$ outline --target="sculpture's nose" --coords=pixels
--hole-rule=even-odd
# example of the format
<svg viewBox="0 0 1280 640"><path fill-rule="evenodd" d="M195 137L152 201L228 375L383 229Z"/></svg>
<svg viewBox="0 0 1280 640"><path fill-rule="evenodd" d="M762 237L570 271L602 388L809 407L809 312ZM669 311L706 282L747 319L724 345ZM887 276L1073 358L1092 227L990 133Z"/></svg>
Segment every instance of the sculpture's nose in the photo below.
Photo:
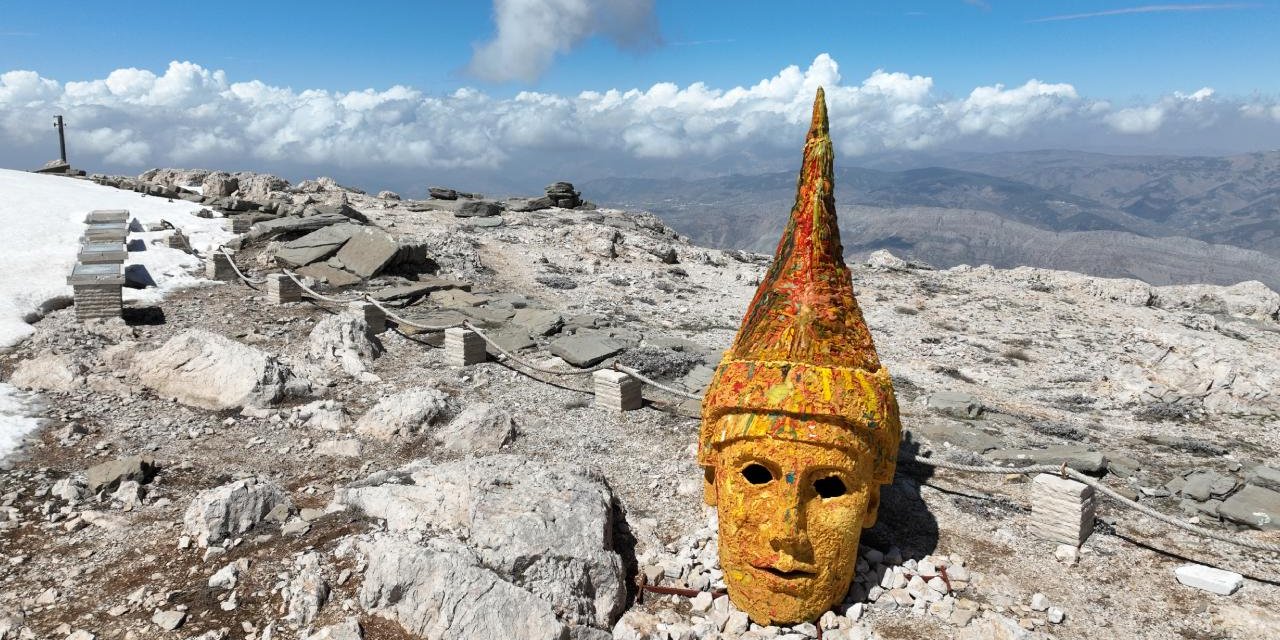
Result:
<svg viewBox="0 0 1280 640"><path fill-rule="evenodd" d="M794 557L807 557L809 544L805 516L798 492L792 484L784 495L779 496L772 516L769 521L768 537L770 544L774 551Z"/></svg>

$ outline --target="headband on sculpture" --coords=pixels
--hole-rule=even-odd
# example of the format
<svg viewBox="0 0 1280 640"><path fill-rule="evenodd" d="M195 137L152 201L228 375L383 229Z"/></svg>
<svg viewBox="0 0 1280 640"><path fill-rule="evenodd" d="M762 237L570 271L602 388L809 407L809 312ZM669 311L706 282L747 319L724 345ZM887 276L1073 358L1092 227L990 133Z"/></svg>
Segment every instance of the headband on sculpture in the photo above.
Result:
<svg viewBox="0 0 1280 640"><path fill-rule="evenodd" d="M845 448L864 442L872 452L877 482L892 482L900 433L898 409L889 374L881 365L854 293L850 273L843 259L833 195L833 153L823 88L818 88L794 203L772 264L758 288L731 348L726 352L704 396L698 461L705 466L713 464L713 447L738 438L755 437L810 441ZM809 432L781 431L774 421L745 419L731 432L718 421L724 414L782 414L811 419Z"/></svg>

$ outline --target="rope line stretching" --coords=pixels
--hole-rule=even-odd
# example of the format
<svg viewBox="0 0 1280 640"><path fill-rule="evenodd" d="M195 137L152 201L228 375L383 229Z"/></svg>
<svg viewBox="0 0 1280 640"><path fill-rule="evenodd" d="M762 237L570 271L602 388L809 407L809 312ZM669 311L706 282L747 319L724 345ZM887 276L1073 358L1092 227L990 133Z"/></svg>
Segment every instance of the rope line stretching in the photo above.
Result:
<svg viewBox="0 0 1280 640"><path fill-rule="evenodd" d="M1043 473L1056 474L1072 479L1090 486L1123 505L1174 527L1199 536L1238 546L1267 552L1280 554L1280 545L1258 542L1222 534L1184 522L1174 517L1162 513L1123 496L1099 481L1064 465L1037 465L1022 467L978 466L948 462L919 456L914 456L911 461L927 466L971 473L988 474L1001 474L1018 473L1022 474Z"/></svg>
<svg viewBox="0 0 1280 640"><path fill-rule="evenodd" d="M982 466L954 463L916 455L909 460L922 465L962 472L984 474L1021 474L1048 473L1061 475L1090 486L1122 505L1176 528L1198 536L1237 546L1280 555L1280 545L1242 539L1222 534L1187 523L1127 498L1100 482L1066 466L1038 465L1023 467ZM701 396L654 381L633 368L618 364L602 365L576 370L564 370L541 367L509 352L469 321L451 325L439 326L425 325L407 320L391 312L384 306L367 295L345 300L323 295L309 288L291 270L281 270L306 293L320 300L337 304L343 304L366 299L398 323L423 330L436 331L463 326L474 332L506 358L533 371L555 375L588 375L604 369L613 369L635 377L643 383L681 397L698 400ZM231 264L241 279L252 286L253 281L243 275L232 259ZM231 258L223 247L222 252Z"/></svg>
<svg viewBox="0 0 1280 640"><path fill-rule="evenodd" d="M242 272L236 264L233 255L227 251L225 247L219 247L219 251L226 257L228 262L234 271L241 280L252 289L257 290L258 286L266 284L267 280L265 278L260 280L255 280L248 277Z"/></svg>

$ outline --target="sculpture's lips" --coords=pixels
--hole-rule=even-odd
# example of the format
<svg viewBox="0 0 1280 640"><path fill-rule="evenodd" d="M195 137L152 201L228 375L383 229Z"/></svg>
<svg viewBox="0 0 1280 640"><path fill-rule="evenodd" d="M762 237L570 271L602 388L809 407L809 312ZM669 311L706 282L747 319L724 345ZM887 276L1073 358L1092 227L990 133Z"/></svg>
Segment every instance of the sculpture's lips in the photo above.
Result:
<svg viewBox="0 0 1280 640"><path fill-rule="evenodd" d="M790 562L774 563L768 562L752 563L752 567L768 586L769 590L794 595L799 595L807 590L818 575L816 568L809 565Z"/></svg>

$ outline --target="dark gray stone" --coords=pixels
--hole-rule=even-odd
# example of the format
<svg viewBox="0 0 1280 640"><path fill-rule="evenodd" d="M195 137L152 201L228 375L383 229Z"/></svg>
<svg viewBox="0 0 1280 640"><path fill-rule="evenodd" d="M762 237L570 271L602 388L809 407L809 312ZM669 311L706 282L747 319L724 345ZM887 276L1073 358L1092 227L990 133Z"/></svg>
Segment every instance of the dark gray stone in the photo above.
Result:
<svg viewBox="0 0 1280 640"><path fill-rule="evenodd" d="M1224 501L1217 511L1223 518L1263 530L1280 530L1280 492L1253 485L1248 485Z"/></svg>
<svg viewBox="0 0 1280 640"><path fill-rule="evenodd" d="M522 350L533 348L536 344L530 337L527 331L517 327L508 327L493 331L485 331L487 336L509 353L516 353ZM486 351L492 356L497 356L501 353L486 341Z"/></svg>
<svg viewBox="0 0 1280 640"><path fill-rule="evenodd" d="M1273 490L1280 491L1280 469L1275 468L1262 465L1258 465L1251 468L1245 475L1245 481L1250 484L1260 487Z"/></svg>
<svg viewBox="0 0 1280 640"><path fill-rule="evenodd" d="M453 189L441 187L429 187L428 190L429 197L433 199L446 200L456 200L458 197L458 192Z"/></svg>
<svg viewBox="0 0 1280 640"><path fill-rule="evenodd" d="M559 338L550 344L549 349L552 354L561 358L573 366L583 368L593 366L623 351L625 346L620 340L595 336L572 335Z"/></svg>
<svg viewBox="0 0 1280 640"><path fill-rule="evenodd" d="M515 312L511 323L519 326L531 336L547 336L555 334L560 330L564 323L562 316L557 312L539 309L520 309Z"/></svg>
<svg viewBox="0 0 1280 640"><path fill-rule="evenodd" d="M1198 501L1206 501L1213 497L1222 497L1234 490L1237 485L1235 478L1219 474L1213 471L1198 471L1187 476L1181 492L1183 496Z"/></svg>
<svg viewBox="0 0 1280 640"><path fill-rule="evenodd" d="M488 201L470 201L462 204L454 214L457 217L486 217L499 215L502 211L501 206L496 203Z"/></svg>
<svg viewBox="0 0 1280 640"><path fill-rule="evenodd" d="M247 234L246 240L260 239L267 239L286 234L311 232L332 225L349 223L350 219L344 216L335 214L331 215L315 215L307 217L284 217L254 223Z"/></svg>
<svg viewBox="0 0 1280 640"><path fill-rule="evenodd" d="M276 261L287 266L300 267L324 260L334 255L361 227L351 224L338 224L319 229L293 241L284 243L276 253Z"/></svg>
<svg viewBox="0 0 1280 640"><path fill-rule="evenodd" d="M133 481L144 484L150 481L158 471L158 467L149 456L132 456L95 465L86 470L86 483L90 493L96 494L100 490L113 491L122 481Z"/></svg>
<svg viewBox="0 0 1280 640"><path fill-rule="evenodd" d="M299 275L326 282L332 287L338 288L360 283L362 278L347 271L322 263L305 266L297 271Z"/></svg>
<svg viewBox="0 0 1280 640"><path fill-rule="evenodd" d="M929 395L926 406L933 411L960 418L974 419L980 416L984 408L980 399L967 393L948 391L940 391Z"/></svg>
<svg viewBox="0 0 1280 640"><path fill-rule="evenodd" d="M999 438L974 427L967 423L934 418L916 421L907 429L939 445L946 443L958 448L979 453L983 453L1000 447L1002 443Z"/></svg>
<svg viewBox="0 0 1280 640"><path fill-rule="evenodd" d="M388 234L376 228L363 227L351 235L350 239L342 246L335 256L342 264L345 269L364 278L370 278L378 273L397 256L400 247L397 241Z"/></svg>

